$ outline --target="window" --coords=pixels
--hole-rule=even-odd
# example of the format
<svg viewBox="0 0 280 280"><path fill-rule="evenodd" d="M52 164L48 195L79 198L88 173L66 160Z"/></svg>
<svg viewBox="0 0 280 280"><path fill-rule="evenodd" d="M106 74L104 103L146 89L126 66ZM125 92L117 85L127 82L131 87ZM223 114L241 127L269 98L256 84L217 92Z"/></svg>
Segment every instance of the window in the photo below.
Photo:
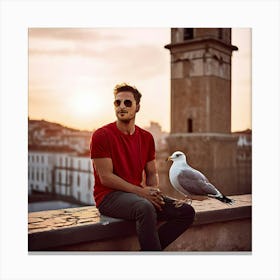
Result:
<svg viewBox="0 0 280 280"><path fill-rule="evenodd" d="M86 195L87 199L87 203L90 204L91 204L91 195L89 194Z"/></svg>
<svg viewBox="0 0 280 280"><path fill-rule="evenodd" d="M41 158L41 162L44 163L44 156L42 154Z"/></svg>
<svg viewBox="0 0 280 280"><path fill-rule="evenodd" d="M73 183L73 177L72 173L70 173L69 178L69 185L72 185Z"/></svg>
<svg viewBox="0 0 280 280"><path fill-rule="evenodd" d="M193 28L184 28L184 40L194 39L193 38Z"/></svg>
<svg viewBox="0 0 280 280"><path fill-rule="evenodd" d="M59 172L58 177L59 184L61 184L62 176L61 177L61 172Z"/></svg>
<svg viewBox="0 0 280 280"><path fill-rule="evenodd" d="M88 189L90 192L92 185L91 180L89 175L88 177Z"/></svg>
<svg viewBox="0 0 280 280"><path fill-rule="evenodd" d="M77 186L80 186L80 175L78 173L77 178Z"/></svg>
<svg viewBox="0 0 280 280"><path fill-rule="evenodd" d="M187 131L188 133L192 133L193 131L193 120L190 118L188 118L187 121Z"/></svg>

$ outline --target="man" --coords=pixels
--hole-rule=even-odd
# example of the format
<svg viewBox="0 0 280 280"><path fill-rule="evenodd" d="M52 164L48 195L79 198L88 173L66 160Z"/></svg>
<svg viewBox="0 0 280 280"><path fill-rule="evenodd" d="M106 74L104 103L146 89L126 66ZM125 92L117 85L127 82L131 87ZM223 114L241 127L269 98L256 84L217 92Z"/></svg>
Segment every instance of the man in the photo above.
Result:
<svg viewBox="0 0 280 280"><path fill-rule="evenodd" d="M93 163L95 180L94 197L97 207L102 215L136 221L136 226L140 247L142 251L159 251L164 249L189 227L193 222L195 214L194 210L190 205L186 204L180 207L176 208L174 204L175 200L163 195L159 189L159 182L156 165L155 156L155 146L153 136L148 132L135 125L135 117L140 108L141 93L136 88L126 84L121 84L115 86L114 93L115 98L114 104L117 120L100 128L93 133L91 140L91 156ZM157 220L163 220L168 221L157 229Z"/></svg>

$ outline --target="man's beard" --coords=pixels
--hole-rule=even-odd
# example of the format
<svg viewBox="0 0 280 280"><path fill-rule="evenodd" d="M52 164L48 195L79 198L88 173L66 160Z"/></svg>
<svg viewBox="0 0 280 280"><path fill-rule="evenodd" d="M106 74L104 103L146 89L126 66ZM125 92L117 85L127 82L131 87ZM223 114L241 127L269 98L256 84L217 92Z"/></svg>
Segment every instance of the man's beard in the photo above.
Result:
<svg viewBox="0 0 280 280"><path fill-rule="evenodd" d="M127 112L123 112L125 111L117 113L117 117L118 121L122 122L123 123L128 124L131 120L135 120L135 114L132 116L124 119L118 116L121 115L123 113L127 114Z"/></svg>

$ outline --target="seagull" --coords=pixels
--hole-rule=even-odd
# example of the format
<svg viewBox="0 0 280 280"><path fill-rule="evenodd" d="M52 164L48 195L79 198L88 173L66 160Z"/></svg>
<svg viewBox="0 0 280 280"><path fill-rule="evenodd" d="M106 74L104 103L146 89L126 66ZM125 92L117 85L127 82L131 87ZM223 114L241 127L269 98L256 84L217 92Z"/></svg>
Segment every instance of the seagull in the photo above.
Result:
<svg viewBox="0 0 280 280"><path fill-rule="evenodd" d="M234 201L224 195L213 185L207 179L204 174L197 170L191 167L187 162L186 157L184 153L180 151L176 151L169 157L168 157L167 161L173 161L172 165L169 171L169 178L172 185L175 189L184 195L186 199L175 203L176 207L180 207L184 203L188 201L191 205L191 200L188 196L196 195L200 196L204 196L206 200L206 198L214 198L224 203L228 204L232 204Z"/></svg>

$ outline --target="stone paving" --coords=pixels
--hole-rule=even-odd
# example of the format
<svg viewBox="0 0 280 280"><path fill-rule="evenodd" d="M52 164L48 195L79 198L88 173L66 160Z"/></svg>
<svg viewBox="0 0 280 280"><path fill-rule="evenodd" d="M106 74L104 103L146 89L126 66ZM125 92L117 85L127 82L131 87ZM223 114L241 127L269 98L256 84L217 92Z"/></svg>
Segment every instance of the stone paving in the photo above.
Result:
<svg viewBox="0 0 280 280"><path fill-rule="evenodd" d="M36 212L32 212L28 214L28 233L32 233L45 231L49 231L62 228L70 227L74 227L97 223L101 223L99 212L95 206L87 206L89 207L69 208L65 209L44 211ZM195 208L196 212L204 212L214 210L233 208L236 208L244 206L251 206L252 202L252 197L252 194L242 195L228 196L236 201L232 205L228 205L220 202L214 199L209 199L201 201L193 201L191 205Z"/></svg>
<svg viewBox="0 0 280 280"><path fill-rule="evenodd" d="M100 222L100 216L99 212L96 207L92 206L87 207L69 208L65 209L33 212L28 214L28 233L47 231L64 227L70 227L88 224L96 223Z"/></svg>

